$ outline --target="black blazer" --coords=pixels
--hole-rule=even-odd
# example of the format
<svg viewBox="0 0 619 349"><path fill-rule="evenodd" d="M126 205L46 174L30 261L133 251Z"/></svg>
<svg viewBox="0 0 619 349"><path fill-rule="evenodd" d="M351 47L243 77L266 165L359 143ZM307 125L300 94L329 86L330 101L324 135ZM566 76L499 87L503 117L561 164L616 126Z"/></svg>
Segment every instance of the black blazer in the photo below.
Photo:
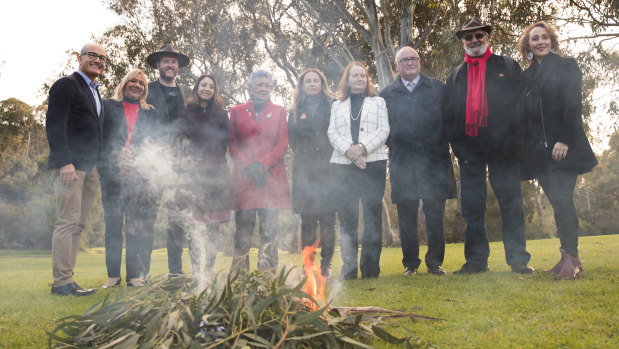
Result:
<svg viewBox="0 0 619 349"><path fill-rule="evenodd" d="M585 132L582 119L582 74L575 60L569 57L563 57L550 53L539 65L535 59L523 73L526 83L522 99L523 122L526 126L523 168L523 179L536 178L548 168L552 170L569 170L582 174L590 171L598 164ZM551 152L556 142L562 142L569 146L566 159L556 162L551 159ZM543 163L538 163L536 153L543 154ZM544 148L543 152L538 150Z"/></svg>
<svg viewBox="0 0 619 349"><path fill-rule="evenodd" d="M404 85L400 77L381 91L380 96L384 98L388 110L390 133L388 138L390 178L392 187L391 194L393 203L403 203L411 200L426 199L444 199L456 197L456 189L448 142L443 131L442 123L445 105L445 86L441 81L421 75L418 83L410 93Z"/></svg>
<svg viewBox="0 0 619 349"><path fill-rule="evenodd" d="M517 150L520 143L519 139L523 136L523 125L518 120L518 103L523 86L520 66L511 58L492 54L487 61L485 86L487 95L488 107L488 126L479 128L479 137L465 136L466 105L468 65L464 62L451 73L446 82L446 88L448 105L445 116L445 129L453 150L459 161L479 163L496 160L505 159L517 160L519 154Z"/></svg>
<svg viewBox="0 0 619 349"><path fill-rule="evenodd" d="M101 117L97 116L96 103L94 97L85 80L79 73L75 72L71 75L59 79L52 85L49 91L48 111L46 117L46 130L50 151L48 161L48 169L59 168L70 163L78 170L91 172L100 155L102 135L102 129L104 118L104 108L102 102Z"/></svg>
<svg viewBox="0 0 619 349"><path fill-rule="evenodd" d="M98 167L99 173L106 178L114 178L118 176L120 169L118 162L120 151L126 144L128 136L128 132L122 102L118 102L111 99L107 99L103 103L106 112L102 135L102 153ZM138 154L138 149L144 140L149 137L154 140L162 139L163 131L161 125L160 114L154 109L147 110L140 108L133 135L131 141L130 148L134 154Z"/></svg>

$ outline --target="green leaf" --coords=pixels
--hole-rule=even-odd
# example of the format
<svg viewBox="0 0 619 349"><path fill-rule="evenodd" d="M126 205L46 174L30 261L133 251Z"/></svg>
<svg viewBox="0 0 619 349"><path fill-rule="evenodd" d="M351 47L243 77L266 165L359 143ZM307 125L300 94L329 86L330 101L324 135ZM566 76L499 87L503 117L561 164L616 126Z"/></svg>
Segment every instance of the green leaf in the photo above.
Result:
<svg viewBox="0 0 619 349"><path fill-rule="evenodd" d="M372 330L376 336L385 341L389 343L397 344L402 343L406 341L406 339L403 339L395 337L385 330L377 326L372 326Z"/></svg>

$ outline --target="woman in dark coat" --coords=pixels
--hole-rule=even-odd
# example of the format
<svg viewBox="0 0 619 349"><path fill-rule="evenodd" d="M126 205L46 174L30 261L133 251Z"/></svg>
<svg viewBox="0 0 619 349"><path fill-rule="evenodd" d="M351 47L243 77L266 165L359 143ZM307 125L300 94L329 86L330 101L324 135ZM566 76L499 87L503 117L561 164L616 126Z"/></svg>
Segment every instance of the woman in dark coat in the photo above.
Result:
<svg viewBox="0 0 619 349"><path fill-rule="evenodd" d="M552 204L561 245L562 259L550 271L558 273L557 279L574 279L579 277L582 271L582 267L578 254L578 218L573 198L578 175L591 171L597 162L583 128L582 113L582 74L574 59L561 56L557 34L554 28L543 22L537 22L526 28L519 41L519 50L524 59L531 63L523 73L526 83L522 101L526 134L524 140L523 179L537 179Z"/></svg>
<svg viewBox="0 0 619 349"><path fill-rule="evenodd" d="M213 75L204 74L197 79L192 92L192 97L186 108L180 111L177 118L176 145L179 152L178 177L179 181L176 194L176 202L181 210L182 222L188 234L193 277L206 282L211 277L217 251L219 224L230 221L230 210L234 208L234 200L230 169L226 159L226 153L230 135L229 120L226 112L223 108L223 101L219 94L218 85ZM205 247L206 269L202 269L201 248Z"/></svg>
<svg viewBox="0 0 619 349"><path fill-rule="evenodd" d="M147 77L140 69L134 69L124 76L121 82L117 87L112 98L104 101L105 115L102 138L102 156L98 167L100 173L105 226L106 264L109 278L102 288L106 288L121 285L120 269L123 241L122 229L124 218L126 231L126 279L129 286L144 286L145 279L149 273L155 221L159 205L158 192L148 169L143 168L136 159L160 137L160 122L158 114L152 106L146 103L145 99L148 93Z"/></svg>
<svg viewBox="0 0 619 349"><path fill-rule="evenodd" d="M330 160L333 150L327 135L329 123L331 103L333 96L323 73L317 69L311 68L303 71L299 77L295 93L293 109L288 119L289 144L294 153L294 158L292 168L292 204L294 212L299 213L301 217L301 235L303 247L312 246L317 239L316 230L319 223L321 254L321 274L326 277L330 276L332 259L335 241L335 215L333 169Z"/></svg>

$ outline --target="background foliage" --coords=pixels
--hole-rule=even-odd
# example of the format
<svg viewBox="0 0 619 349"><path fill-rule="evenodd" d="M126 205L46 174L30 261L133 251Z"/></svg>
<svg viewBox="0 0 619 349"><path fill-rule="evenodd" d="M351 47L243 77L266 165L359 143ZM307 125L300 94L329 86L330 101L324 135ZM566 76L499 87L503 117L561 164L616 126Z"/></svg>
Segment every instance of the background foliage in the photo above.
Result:
<svg viewBox="0 0 619 349"><path fill-rule="evenodd" d="M393 80L393 61L397 47L407 44L414 46L420 53L423 73L442 80L464 58L454 33L468 17L475 16L493 25L491 44L494 52L516 57L516 41L525 26L537 20L545 20L560 28L566 54L576 57L584 74L583 88L584 118L591 140L598 143L611 136L608 149L599 155L600 164L592 173L582 176L576 191L576 201L583 234L611 234L619 227L618 206L618 126L619 54L615 47L619 38L619 7L615 0L591 0L521 1L494 0L483 2L468 0L297 0L105 0L106 4L122 18L122 23L106 31L98 40L105 46L110 59L101 81L103 96L109 96L123 75L131 68L141 68L154 80L157 73L145 64L146 56L165 43L171 43L192 58L190 66L180 70L180 82L191 87L196 76L206 71L217 76L227 106L245 102L245 80L254 69L263 68L273 71L276 78L274 99L289 107L298 75L304 67L317 67L324 71L332 85L336 84L345 65L352 60L360 60L368 65L378 88L385 86ZM46 169L48 151L44 127L45 103L35 107L12 98L0 102L0 248L50 248L54 214L54 200ZM528 238L547 237L555 230L551 206L536 182L523 182ZM465 227L456 200L449 200L446 207L445 230L448 242L462 241ZM85 246L103 246L102 208L99 198L93 208L82 240ZM295 250L298 243L294 232L298 219L289 212L283 212L281 222L282 245ZM500 239L500 221L496 199L489 187L487 223L491 240ZM164 244L165 212L161 213L156 225L156 248ZM391 226L397 235L396 212L385 195ZM75 52L68 52L68 62L64 74L73 70ZM608 121L603 124L591 118L595 115L607 115Z"/></svg>

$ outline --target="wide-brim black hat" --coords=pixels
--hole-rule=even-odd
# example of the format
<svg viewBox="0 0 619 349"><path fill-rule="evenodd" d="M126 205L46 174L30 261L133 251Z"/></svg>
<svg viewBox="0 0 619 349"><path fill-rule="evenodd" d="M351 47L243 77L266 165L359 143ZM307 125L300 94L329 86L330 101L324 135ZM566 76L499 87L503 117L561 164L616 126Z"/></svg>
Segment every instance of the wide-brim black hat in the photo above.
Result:
<svg viewBox="0 0 619 349"><path fill-rule="evenodd" d="M179 64L179 68L186 67L190 63L189 57L179 52L170 44L167 44L162 46L159 50L155 52L150 54L147 58L147 62L151 67L156 69L157 67L156 65L163 56L176 56Z"/></svg>
<svg viewBox="0 0 619 349"><path fill-rule="evenodd" d="M481 23L478 19L474 18L470 18L470 19L466 21L461 30L456 31L456 35L460 40L464 35L465 33L471 31L479 29L481 29L485 31L489 34L491 33L492 29L493 28L489 25L485 25Z"/></svg>

